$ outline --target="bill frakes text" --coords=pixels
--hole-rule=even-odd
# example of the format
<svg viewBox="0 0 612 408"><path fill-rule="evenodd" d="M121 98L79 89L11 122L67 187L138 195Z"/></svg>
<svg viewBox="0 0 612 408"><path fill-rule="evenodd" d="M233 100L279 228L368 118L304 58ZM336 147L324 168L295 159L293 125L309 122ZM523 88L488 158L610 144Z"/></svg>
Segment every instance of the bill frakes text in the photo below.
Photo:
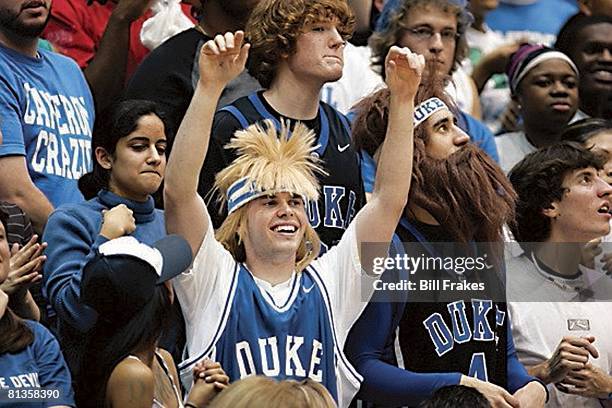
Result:
<svg viewBox="0 0 612 408"><path fill-rule="evenodd" d="M412 281L408 280L402 280L395 282L385 282L379 279L373 282L374 290L379 291L441 291L445 290L454 291L485 291L485 284L482 282L477 282L457 281L449 279L437 280L439 279L424 279Z"/></svg>

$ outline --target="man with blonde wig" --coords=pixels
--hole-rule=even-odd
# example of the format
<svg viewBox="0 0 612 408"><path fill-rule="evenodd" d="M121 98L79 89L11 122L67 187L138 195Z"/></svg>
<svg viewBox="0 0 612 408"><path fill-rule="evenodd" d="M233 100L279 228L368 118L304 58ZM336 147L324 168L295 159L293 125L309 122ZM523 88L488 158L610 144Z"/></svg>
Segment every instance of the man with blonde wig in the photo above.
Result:
<svg viewBox="0 0 612 408"><path fill-rule="evenodd" d="M386 256L388 244L365 255L359 248L364 241L388 243L406 202L411 178L412 134L412 112L424 62L423 58L406 49L395 47L389 51L387 81L392 97L388 136L381 153L376 188L370 201L355 218L338 244L317 260L317 237L308 223L304 201L317 199L318 189L315 173L321 172L320 163L311 153L317 149L312 132L298 123L291 132L283 125L279 133L269 121L238 132L227 147L237 150L237 159L217 176L216 187L226 200L228 216L215 237L207 208L197 192L198 174L207 151L216 102L225 84L242 71L250 45L243 45L244 33L219 35L204 46L200 58L200 79L193 99L178 133L168 168L165 189L167 230L183 235L190 244L195 256L192 268L174 281L175 289L183 307L187 331L187 358L179 367L187 377L192 366L206 357L220 362L232 381L256 374L281 379L312 379L322 383L341 406L346 406L359 386L360 376L347 362L342 350L347 333L372 293L370 256Z"/></svg>

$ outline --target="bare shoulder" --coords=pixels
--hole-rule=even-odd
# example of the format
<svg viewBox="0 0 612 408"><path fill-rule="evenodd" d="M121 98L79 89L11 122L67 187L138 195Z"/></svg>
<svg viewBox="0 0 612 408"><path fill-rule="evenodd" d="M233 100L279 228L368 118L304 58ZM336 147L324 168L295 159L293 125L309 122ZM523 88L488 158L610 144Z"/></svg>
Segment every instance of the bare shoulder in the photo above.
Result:
<svg viewBox="0 0 612 408"><path fill-rule="evenodd" d="M164 360L169 366L174 365L174 361L170 353L166 350L162 348L157 348L156 351Z"/></svg>
<svg viewBox="0 0 612 408"><path fill-rule="evenodd" d="M157 348L157 352L163 359L169 369L171 375L173 379L174 384L180 384L180 383L177 372L175 363L171 354L166 350L161 348Z"/></svg>
<svg viewBox="0 0 612 408"><path fill-rule="evenodd" d="M122 406L141 407L151 407L153 401L155 385L154 375L151 369L146 365L137 359L125 358L113 370L107 384L106 397L111 406L116 407Z"/></svg>

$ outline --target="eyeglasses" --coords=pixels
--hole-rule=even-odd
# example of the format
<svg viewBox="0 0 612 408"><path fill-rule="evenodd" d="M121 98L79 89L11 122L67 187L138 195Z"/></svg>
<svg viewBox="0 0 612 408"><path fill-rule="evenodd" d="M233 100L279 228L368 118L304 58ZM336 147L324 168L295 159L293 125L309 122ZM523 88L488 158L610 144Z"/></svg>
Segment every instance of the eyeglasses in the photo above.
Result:
<svg viewBox="0 0 612 408"><path fill-rule="evenodd" d="M436 34L440 34L441 40L443 43L447 43L455 42L459 38L459 34L455 31L451 29L446 29L440 32L437 32L428 27L421 27L417 28L407 28L406 31L416 38L423 41L429 41Z"/></svg>

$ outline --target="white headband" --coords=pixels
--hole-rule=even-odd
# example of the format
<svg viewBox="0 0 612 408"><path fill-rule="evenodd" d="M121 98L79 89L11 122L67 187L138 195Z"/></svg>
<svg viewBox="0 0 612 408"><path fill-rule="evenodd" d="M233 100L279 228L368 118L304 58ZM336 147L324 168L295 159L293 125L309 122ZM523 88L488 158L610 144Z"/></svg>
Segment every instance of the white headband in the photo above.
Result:
<svg viewBox="0 0 612 408"><path fill-rule="evenodd" d="M436 97L428 99L420 104L415 108L413 116L414 120L414 128L415 128L425 121L432 115L436 112L442 109L448 109L447 105L443 101Z"/></svg>
<svg viewBox="0 0 612 408"><path fill-rule="evenodd" d="M544 52L534 58L523 68L518 68L521 70L518 76L513 79L511 84L511 91L516 92L518 85L525 76L534 68L538 65L545 61L552 59L560 59L566 62L573 70L579 76L579 72L573 61L565 54L561 52L557 51L547 51L549 52Z"/></svg>

